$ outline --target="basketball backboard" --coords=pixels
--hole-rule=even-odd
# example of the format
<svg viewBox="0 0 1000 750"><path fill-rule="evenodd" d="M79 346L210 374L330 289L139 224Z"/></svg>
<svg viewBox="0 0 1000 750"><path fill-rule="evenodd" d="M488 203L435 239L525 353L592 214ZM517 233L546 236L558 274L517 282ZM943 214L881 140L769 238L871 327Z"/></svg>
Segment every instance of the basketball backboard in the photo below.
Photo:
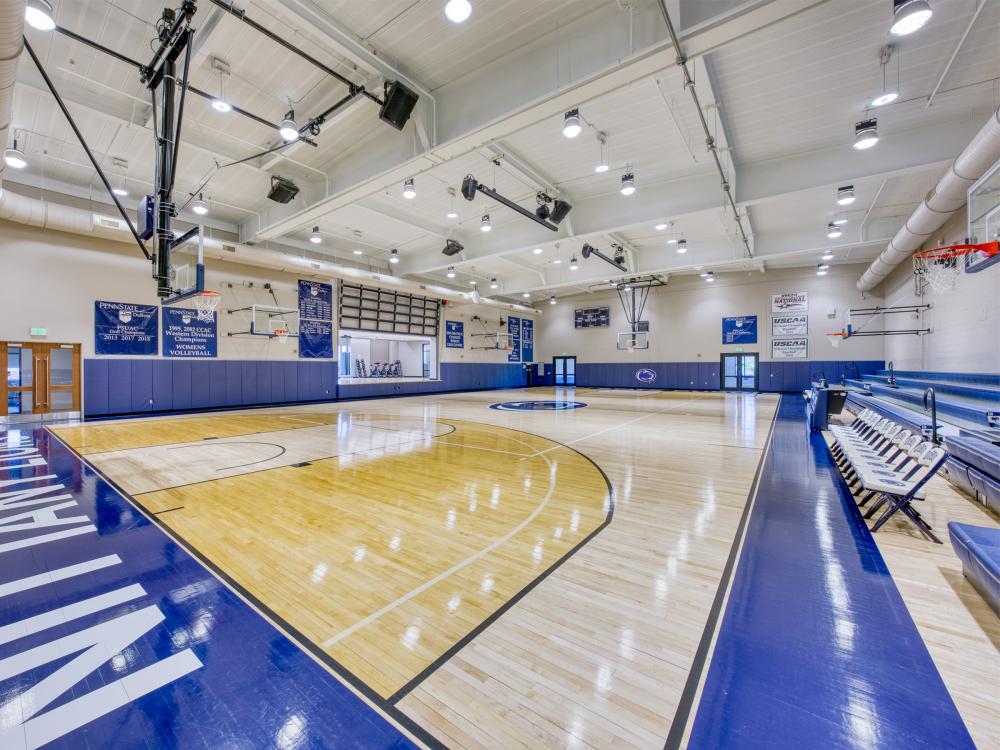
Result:
<svg viewBox="0 0 1000 750"><path fill-rule="evenodd" d="M195 227L185 233L178 236L170 253L170 276L171 296L163 300L165 304L172 304L188 298L204 291L204 239L202 227Z"/></svg>
<svg viewBox="0 0 1000 750"><path fill-rule="evenodd" d="M998 162L969 188L967 205L968 217L967 231L969 242L975 244L986 243L1000 239L1000 162ZM965 269L967 273L974 273L1000 262L1000 255L989 256L984 253L973 253L966 256Z"/></svg>
<svg viewBox="0 0 1000 750"><path fill-rule="evenodd" d="M625 351L645 350L650 348L649 335L647 332L637 331L632 332L619 332L617 336L617 349Z"/></svg>
<svg viewBox="0 0 1000 750"><path fill-rule="evenodd" d="M298 309L262 304L255 304L251 306L250 334L275 338L278 331L288 331L288 336L295 337L299 336L299 313Z"/></svg>

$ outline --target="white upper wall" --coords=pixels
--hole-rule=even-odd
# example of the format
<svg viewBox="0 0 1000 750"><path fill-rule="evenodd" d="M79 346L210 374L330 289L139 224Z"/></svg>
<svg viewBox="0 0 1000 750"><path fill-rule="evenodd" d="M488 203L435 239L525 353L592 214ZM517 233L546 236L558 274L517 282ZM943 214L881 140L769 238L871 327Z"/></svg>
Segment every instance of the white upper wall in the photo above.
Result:
<svg viewBox="0 0 1000 750"><path fill-rule="evenodd" d="M854 287L863 265L832 266L827 276L817 277L813 269L789 269L741 274L716 274L717 280L709 285L698 276L670 278L668 286L651 290L642 318L650 322L650 350L631 352L616 350L617 333L630 330L618 296L613 290L560 298L555 306L546 305L536 333L536 361L548 361L554 355L565 353L578 356L580 362L609 362L633 360L652 362L676 362L717 361L721 352L736 352L736 346L722 346L722 317L758 315L758 344L742 346L745 352L760 352L762 362L770 360L771 325L770 294L804 291L809 294L809 360L882 360L883 340L879 337L851 339L835 349L828 343L826 333L841 330L848 307L872 306L882 301L878 298L865 297ZM611 323L609 328L575 329L574 308L600 306L610 307Z"/></svg>

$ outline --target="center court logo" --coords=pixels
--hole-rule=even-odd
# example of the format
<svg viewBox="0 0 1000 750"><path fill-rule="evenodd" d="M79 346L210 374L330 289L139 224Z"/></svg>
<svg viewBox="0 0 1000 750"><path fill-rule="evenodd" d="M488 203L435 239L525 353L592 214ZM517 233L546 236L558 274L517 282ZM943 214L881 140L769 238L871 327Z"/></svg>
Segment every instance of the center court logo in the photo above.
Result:
<svg viewBox="0 0 1000 750"><path fill-rule="evenodd" d="M508 402L492 404L489 408L497 410L568 410L586 407L587 404L581 402L563 401L520 401L516 402Z"/></svg>
<svg viewBox="0 0 1000 750"><path fill-rule="evenodd" d="M635 376L640 383L649 384L655 381L658 376L654 370L647 368L643 368L636 371Z"/></svg>

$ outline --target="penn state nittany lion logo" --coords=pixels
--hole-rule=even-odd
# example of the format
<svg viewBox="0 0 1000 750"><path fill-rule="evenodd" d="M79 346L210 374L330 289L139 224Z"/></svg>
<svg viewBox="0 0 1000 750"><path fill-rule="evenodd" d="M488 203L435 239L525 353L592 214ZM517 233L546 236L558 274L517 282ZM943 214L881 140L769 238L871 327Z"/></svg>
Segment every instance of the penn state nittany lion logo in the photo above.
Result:
<svg viewBox="0 0 1000 750"><path fill-rule="evenodd" d="M643 368L638 370L635 374L636 379L641 383L646 384L653 383L656 379L657 375L654 370L647 368Z"/></svg>
<svg viewBox="0 0 1000 750"><path fill-rule="evenodd" d="M124 324L128 324L132 319L132 315L131 311L125 310L118 310L118 318L120 322Z"/></svg>
<svg viewBox="0 0 1000 750"><path fill-rule="evenodd" d="M182 321L185 325L190 324L190 323L192 319L190 315L185 313L181 317Z"/></svg>

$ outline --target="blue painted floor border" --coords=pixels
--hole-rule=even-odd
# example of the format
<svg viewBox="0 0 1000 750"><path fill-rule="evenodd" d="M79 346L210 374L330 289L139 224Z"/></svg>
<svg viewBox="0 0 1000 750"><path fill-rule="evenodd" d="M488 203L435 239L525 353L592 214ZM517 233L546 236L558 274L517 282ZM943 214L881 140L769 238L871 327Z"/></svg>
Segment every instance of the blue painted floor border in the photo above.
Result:
<svg viewBox="0 0 1000 750"><path fill-rule="evenodd" d="M974 748L973 742L923 642L880 553L834 463L821 434L808 432L802 399L782 397L733 584L687 748L692 750L729 748L750 749L855 748L859 750Z"/></svg>
<svg viewBox="0 0 1000 750"><path fill-rule="evenodd" d="M0 432L0 561L0 749L15 750L42 746L83 750L112 747L147 748L368 748L407 750L417 747L402 733L260 615L129 503L49 432L39 430ZM405 718L388 711L431 746L439 744Z"/></svg>

